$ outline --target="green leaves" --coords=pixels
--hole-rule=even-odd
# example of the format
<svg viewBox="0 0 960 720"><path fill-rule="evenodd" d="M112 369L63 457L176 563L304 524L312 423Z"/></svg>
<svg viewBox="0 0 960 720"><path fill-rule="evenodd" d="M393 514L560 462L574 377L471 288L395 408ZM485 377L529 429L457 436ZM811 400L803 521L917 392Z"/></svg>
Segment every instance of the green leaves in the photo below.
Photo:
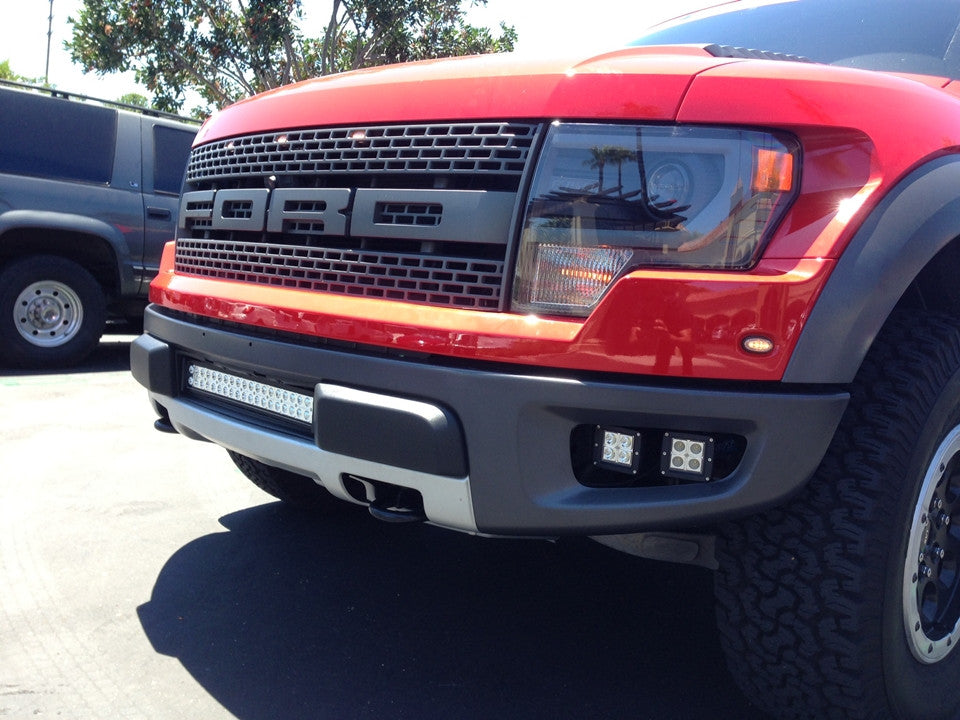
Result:
<svg viewBox="0 0 960 720"><path fill-rule="evenodd" d="M200 97L209 110L262 91L315 76L383 64L447 56L512 51L517 36L514 29L501 23L499 36L466 23L464 5L485 4L486 0L337 0L329 0L330 15L319 37L305 36L302 0L86 0L77 18L70 18L74 36L65 44L73 59L89 72L108 73L133 69L138 80L153 93L156 108L178 112L189 92Z"/></svg>
<svg viewBox="0 0 960 720"><path fill-rule="evenodd" d="M5 80L37 85L44 83L44 78L34 78L21 75L15 72L11 67L9 59L0 61L0 80Z"/></svg>

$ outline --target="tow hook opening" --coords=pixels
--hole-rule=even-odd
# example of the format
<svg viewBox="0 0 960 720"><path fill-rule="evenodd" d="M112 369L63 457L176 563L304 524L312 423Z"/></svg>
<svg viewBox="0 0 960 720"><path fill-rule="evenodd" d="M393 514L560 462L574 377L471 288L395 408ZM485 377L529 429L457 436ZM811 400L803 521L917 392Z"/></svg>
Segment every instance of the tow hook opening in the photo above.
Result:
<svg viewBox="0 0 960 720"><path fill-rule="evenodd" d="M367 504L371 515L380 520L393 523L423 522L427 520L424 509L422 495L416 490L353 475L343 475L342 479L344 488L355 500Z"/></svg>

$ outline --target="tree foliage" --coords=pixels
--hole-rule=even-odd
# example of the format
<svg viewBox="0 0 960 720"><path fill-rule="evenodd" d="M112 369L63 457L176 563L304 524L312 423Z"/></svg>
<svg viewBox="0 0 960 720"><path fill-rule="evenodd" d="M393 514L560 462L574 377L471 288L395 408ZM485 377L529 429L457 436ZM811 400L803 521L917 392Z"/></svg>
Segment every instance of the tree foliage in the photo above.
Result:
<svg viewBox="0 0 960 720"><path fill-rule="evenodd" d="M34 78L18 74L12 70L9 59L0 62L0 80L5 80L30 84L41 84L44 80L41 78Z"/></svg>
<svg viewBox="0 0 960 720"><path fill-rule="evenodd" d="M118 98L118 102L124 104L142 108L149 108L150 106L148 98L138 93L127 93Z"/></svg>
<svg viewBox="0 0 960 720"><path fill-rule="evenodd" d="M329 0L329 11L315 33L305 34L303 0L85 0L77 18L70 17L74 33L66 44L74 60L90 72L106 73L129 70L153 93L156 107L175 112L182 107L187 91L193 91L214 107L222 106L248 95L307 78L371 66L437 57L513 50L516 34L514 28L501 23L499 36L467 23L465 6L485 5L487 0Z"/></svg>
<svg viewBox="0 0 960 720"><path fill-rule="evenodd" d="M637 152L621 146L594 146L589 149L590 157L584 160L583 164L590 169L598 170L598 176L597 193L602 194L608 191L604 186L604 168L608 163L616 165L618 176L617 185L614 189L622 195L623 188L622 181L622 166L624 162L637 160Z"/></svg>

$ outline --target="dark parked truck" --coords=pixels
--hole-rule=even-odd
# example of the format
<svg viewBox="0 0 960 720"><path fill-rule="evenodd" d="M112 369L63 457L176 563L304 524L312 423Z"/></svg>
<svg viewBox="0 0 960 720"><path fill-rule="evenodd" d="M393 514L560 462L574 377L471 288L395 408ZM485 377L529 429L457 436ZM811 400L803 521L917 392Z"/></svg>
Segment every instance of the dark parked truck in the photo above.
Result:
<svg viewBox="0 0 960 720"><path fill-rule="evenodd" d="M165 251L141 337L132 345L132 373L148 389L162 427L222 445L251 481L288 503L312 506L338 500L361 504L386 521L418 520L481 535L547 537L582 534L641 555L714 568L720 632L732 671L751 701L778 717L954 718L960 706L960 342L960 1L803 0L783 3L733 3L656 28L632 47L598 56L533 60L495 56L382 68L299 84L239 103L212 117L200 131L189 160L176 240Z"/></svg>
<svg viewBox="0 0 960 720"><path fill-rule="evenodd" d="M5 83L0 86L0 363L7 366L40 367L71 365L83 359L96 345L108 321L139 320L146 302L149 282L157 272L163 245L174 236L180 187L196 125L158 114L60 92Z"/></svg>

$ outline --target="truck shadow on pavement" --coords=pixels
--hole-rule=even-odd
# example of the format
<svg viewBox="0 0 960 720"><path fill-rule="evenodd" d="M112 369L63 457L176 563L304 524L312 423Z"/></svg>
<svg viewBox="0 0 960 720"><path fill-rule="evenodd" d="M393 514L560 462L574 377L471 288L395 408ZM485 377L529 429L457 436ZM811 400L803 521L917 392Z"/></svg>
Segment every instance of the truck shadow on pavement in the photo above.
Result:
<svg viewBox="0 0 960 720"><path fill-rule="evenodd" d="M101 340L98 346L90 356L80 365L75 370L79 372L105 372L130 370L130 348L134 336L120 335L105 335Z"/></svg>
<svg viewBox="0 0 960 720"><path fill-rule="evenodd" d="M13 377L24 376L57 375L106 372L125 371L130 370L130 347L135 336L126 334L109 334L103 336L98 345L85 360L76 365L68 367L37 368L17 369L5 367L0 367L0 375Z"/></svg>
<svg viewBox="0 0 960 720"><path fill-rule="evenodd" d="M736 692L724 667L713 623L711 579L706 571L647 562L615 553L587 540L565 540L558 543L481 539L423 526L388 526L371 519L362 509L344 505L324 516L306 516L275 503L233 513L220 520L228 531L198 538L175 553L161 570L149 602L137 608L141 624L156 651L177 658L201 686L238 718L254 720L281 718L551 718L760 718Z"/></svg>

